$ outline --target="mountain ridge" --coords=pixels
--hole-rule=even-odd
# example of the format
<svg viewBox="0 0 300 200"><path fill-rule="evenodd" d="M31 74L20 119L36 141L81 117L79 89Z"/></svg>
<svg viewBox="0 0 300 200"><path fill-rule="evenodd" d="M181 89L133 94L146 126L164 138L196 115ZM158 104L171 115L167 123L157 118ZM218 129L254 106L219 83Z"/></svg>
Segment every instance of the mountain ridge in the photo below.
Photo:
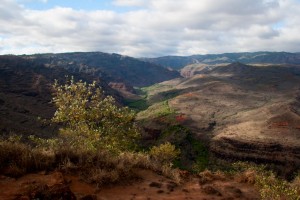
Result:
<svg viewBox="0 0 300 200"><path fill-rule="evenodd" d="M198 55L182 56L167 56L152 58L140 58L142 60L155 63L165 67L173 68L174 69L179 70L188 65L195 64L208 64L212 65L219 64L236 62L240 62L246 64L300 64L300 53L280 52L276 52L260 51L258 52L247 52L233 53L211 54Z"/></svg>
<svg viewBox="0 0 300 200"><path fill-rule="evenodd" d="M155 64L139 60L135 58L123 55L112 53L112 54L100 52L69 52L71 53L48 54L38 54L22 56L26 59L36 60L39 63L44 64L50 67L59 66L71 71L75 72L92 74L93 76L97 76L103 79L107 82L122 82L128 85L141 87L151 85L155 83L165 81L165 80L175 78L180 76L178 72L169 70Z"/></svg>

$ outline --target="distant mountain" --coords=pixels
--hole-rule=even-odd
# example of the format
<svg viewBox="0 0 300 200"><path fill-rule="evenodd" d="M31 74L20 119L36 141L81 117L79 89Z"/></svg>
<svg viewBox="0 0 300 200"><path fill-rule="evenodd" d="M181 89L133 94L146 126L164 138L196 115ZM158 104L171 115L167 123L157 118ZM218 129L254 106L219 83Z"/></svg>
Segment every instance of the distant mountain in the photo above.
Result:
<svg viewBox="0 0 300 200"><path fill-rule="evenodd" d="M175 78L180 77L180 74L176 71L167 69L152 63L147 62L143 61L130 57L117 54L111 54L99 52L90 52L84 53L78 52L80 53L72 53L50 54L39 54L27 56L23 57L27 59L33 60L41 64L44 64L49 67L53 67L58 66L68 70L69 71L79 73L86 73L104 80L108 83L112 82L123 83L126 85L140 87L144 86L148 86L156 83Z"/></svg>
<svg viewBox="0 0 300 200"><path fill-rule="evenodd" d="M246 52L244 53L235 53L213 54L202 55L182 56L167 56L155 58L142 58L141 60L150 62L178 70L188 65L195 64L204 64L213 65L220 64L238 62L246 64L300 64L300 53L275 52Z"/></svg>

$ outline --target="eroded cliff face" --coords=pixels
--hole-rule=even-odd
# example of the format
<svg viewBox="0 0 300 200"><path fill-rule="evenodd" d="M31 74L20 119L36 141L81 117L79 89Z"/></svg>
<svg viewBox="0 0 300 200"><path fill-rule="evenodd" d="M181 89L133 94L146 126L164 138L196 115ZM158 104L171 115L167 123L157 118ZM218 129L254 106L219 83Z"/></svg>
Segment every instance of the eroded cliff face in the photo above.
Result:
<svg viewBox="0 0 300 200"><path fill-rule="evenodd" d="M259 163L273 163L291 171L300 167L300 117L299 113L300 109L299 105L300 85L299 67L277 66L252 66L235 63L230 65L217 67L207 72L201 74L197 74L189 78L174 80L162 83L156 92L151 93L152 98L159 97L163 94L168 94L168 92L177 93L176 97L172 98L168 100L168 105L178 113L186 116L182 124L192 130L199 139L206 142L216 157L232 161L237 160L248 160L255 161Z"/></svg>
<svg viewBox="0 0 300 200"><path fill-rule="evenodd" d="M299 105L299 99L297 94L294 99L289 101L279 103L279 102L273 104L259 109L257 113L257 118L231 125L217 131L211 141L210 150L222 159L254 161L258 163L274 163L278 169L286 175L290 175L295 171L299 170L300 162L300 117L297 111L300 108L294 105Z"/></svg>
<svg viewBox="0 0 300 200"><path fill-rule="evenodd" d="M188 65L184 67L180 70L181 77L182 76L186 78L189 78L195 76L193 75L209 73L212 70L217 67L224 66L225 66L231 63L214 64L212 65L201 63L198 63L194 64Z"/></svg>
<svg viewBox="0 0 300 200"><path fill-rule="evenodd" d="M133 87L122 82L109 82L108 85L113 89L119 92L119 94L121 94L124 98L128 99L132 99L136 98L135 91Z"/></svg>

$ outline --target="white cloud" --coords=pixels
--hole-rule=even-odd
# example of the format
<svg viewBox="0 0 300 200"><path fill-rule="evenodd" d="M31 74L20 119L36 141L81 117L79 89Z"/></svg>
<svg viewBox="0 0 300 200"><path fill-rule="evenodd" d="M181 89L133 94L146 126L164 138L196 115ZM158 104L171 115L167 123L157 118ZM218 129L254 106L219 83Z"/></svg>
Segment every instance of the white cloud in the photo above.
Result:
<svg viewBox="0 0 300 200"><path fill-rule="evenodd" d="M114 5L121 6L143 6L147 5L147 0L114 0L113 3Z"/></svg>
<svg viewBox="0 0 300 200"><path fill-rule="evenodd" d="M120 6L141 6L137 9L120 13L116 11L98 10L92 11L76 10L69 8L57 7L42 11L27 9L12 0L1 0L0 11L0 54L11 53L31 53L77 51L95 51L114 52L134 56L188 55L193 54L251 51L267 50L272 51L299 51L300 37L300 3L296 0L189 0L184 1L180 0L115 0L114 4Z"/></svg>
<svg viewBox="0 0 300 200"><path fill-rule="evenodd" d="M22 4L27 3L31 3L38 2L41 3L39 2L44 3L48 3L48 0L14 0L17 2Z"/></svg>

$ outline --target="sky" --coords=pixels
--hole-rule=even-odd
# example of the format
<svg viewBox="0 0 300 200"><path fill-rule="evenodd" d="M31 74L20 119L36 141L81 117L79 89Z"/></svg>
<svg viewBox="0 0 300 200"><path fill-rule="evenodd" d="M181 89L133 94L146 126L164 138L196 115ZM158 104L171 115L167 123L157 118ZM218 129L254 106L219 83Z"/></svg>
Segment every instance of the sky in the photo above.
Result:
<svg viewBox="0 0 300 200"><path fill-rule="evenodd" d="M23 54L48 53L100 51L110 53L116 53L136 57L154 57L170 55L178 55L182 56L198 54L210 54L230 52L273 51L300 52L300 0L0 0L0 54Z"/></svg>

